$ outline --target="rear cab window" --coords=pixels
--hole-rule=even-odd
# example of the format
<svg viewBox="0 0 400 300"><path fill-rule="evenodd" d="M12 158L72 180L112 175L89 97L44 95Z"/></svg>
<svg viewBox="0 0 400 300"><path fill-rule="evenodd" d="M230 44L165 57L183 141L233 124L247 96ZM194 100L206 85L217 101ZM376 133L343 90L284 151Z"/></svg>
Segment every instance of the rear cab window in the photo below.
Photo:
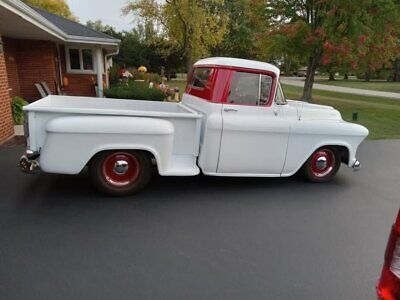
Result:
<svg viewBox="0 0 400 300"><path fill-rule="evenodd" d="M190 84L193 87L201 89L207 88L206 87L209 81L210 76L212 72L212 69L210 68L195 68L193 71L193 73Z"/></svg>
<svg viewBox="0 0 400 300"><path fill-rule="evenodd" d="M209 67L197 67L193 69L193 70L189 78L188 83L186 90L186 93L190 94L197 97L210 101L212 96L213 83L212 79L216 69Z"/></svg>

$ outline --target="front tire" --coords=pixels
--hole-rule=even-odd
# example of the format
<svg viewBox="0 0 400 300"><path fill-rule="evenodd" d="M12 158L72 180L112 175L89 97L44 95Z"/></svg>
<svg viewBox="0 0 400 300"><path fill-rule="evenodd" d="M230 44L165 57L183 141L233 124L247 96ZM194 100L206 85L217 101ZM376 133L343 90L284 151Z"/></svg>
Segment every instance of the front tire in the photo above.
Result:
<svg viewBox="0 0 400 300"><path fill-rule="evenodd" d="M303 175L308 181L320 183L323 182L327 182L333 179L340 167L341 161L341 157L339 151L333 148L327 147L322 147L314 152L306 162L303 167Z"/></svg>
<svg viewBox="0 0 400 300"><path fill-rule="evenodd" d="M150 181L152 170L151 160L144 152L138 151L130 151L122 150L120 151L107 151L97 154L91 161L89 168L91 178L94 184L100 191L113 196L124 196L134 194L143 188Z"/></svg>

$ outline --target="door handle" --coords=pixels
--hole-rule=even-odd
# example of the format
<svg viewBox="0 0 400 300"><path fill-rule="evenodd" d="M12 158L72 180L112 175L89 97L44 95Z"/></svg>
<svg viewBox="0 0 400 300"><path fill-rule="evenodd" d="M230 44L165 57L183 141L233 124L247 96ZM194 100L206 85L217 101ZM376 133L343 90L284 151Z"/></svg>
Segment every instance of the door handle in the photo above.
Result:
<svg viewBox="0 0 400 300"><path fill-rule="evenodd" d="M224 112L237 112L238 110L237 109L229 108L224 108Z"/></svg>

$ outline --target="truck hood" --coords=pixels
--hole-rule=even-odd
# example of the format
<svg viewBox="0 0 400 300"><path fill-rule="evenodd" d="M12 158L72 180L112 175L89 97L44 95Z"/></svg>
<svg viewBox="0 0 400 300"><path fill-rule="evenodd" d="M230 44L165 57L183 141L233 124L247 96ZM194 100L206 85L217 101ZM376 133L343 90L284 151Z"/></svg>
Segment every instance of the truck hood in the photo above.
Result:
<svg viewBox="0 0 400 300"><path fill-rule="evenodd" d="M301 119L327 120L342 120L340 112L330 106L321 105L313 104L306 102L302 101L288 100L287 102L289 106L297 109L298 118Z"/></svg>

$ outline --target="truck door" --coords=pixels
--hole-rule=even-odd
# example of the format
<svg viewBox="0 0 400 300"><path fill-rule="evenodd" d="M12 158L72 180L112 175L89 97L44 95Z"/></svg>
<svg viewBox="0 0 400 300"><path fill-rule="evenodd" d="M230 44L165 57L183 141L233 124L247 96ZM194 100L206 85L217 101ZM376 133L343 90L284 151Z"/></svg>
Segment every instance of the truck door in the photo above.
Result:
<svg viewBox="0 0 400 300"><path fill-rule="evenodd" d="M230 174L239 173L245 175L276 176L281 174L285 160L290 128L289 122L285 121L282 106L275 102L274 80L270 75L250 72L234 71L231 81L229 94L222 108L223 128L217 172ZM277 86L278 93L281 93L280 87Z"/></svg>

